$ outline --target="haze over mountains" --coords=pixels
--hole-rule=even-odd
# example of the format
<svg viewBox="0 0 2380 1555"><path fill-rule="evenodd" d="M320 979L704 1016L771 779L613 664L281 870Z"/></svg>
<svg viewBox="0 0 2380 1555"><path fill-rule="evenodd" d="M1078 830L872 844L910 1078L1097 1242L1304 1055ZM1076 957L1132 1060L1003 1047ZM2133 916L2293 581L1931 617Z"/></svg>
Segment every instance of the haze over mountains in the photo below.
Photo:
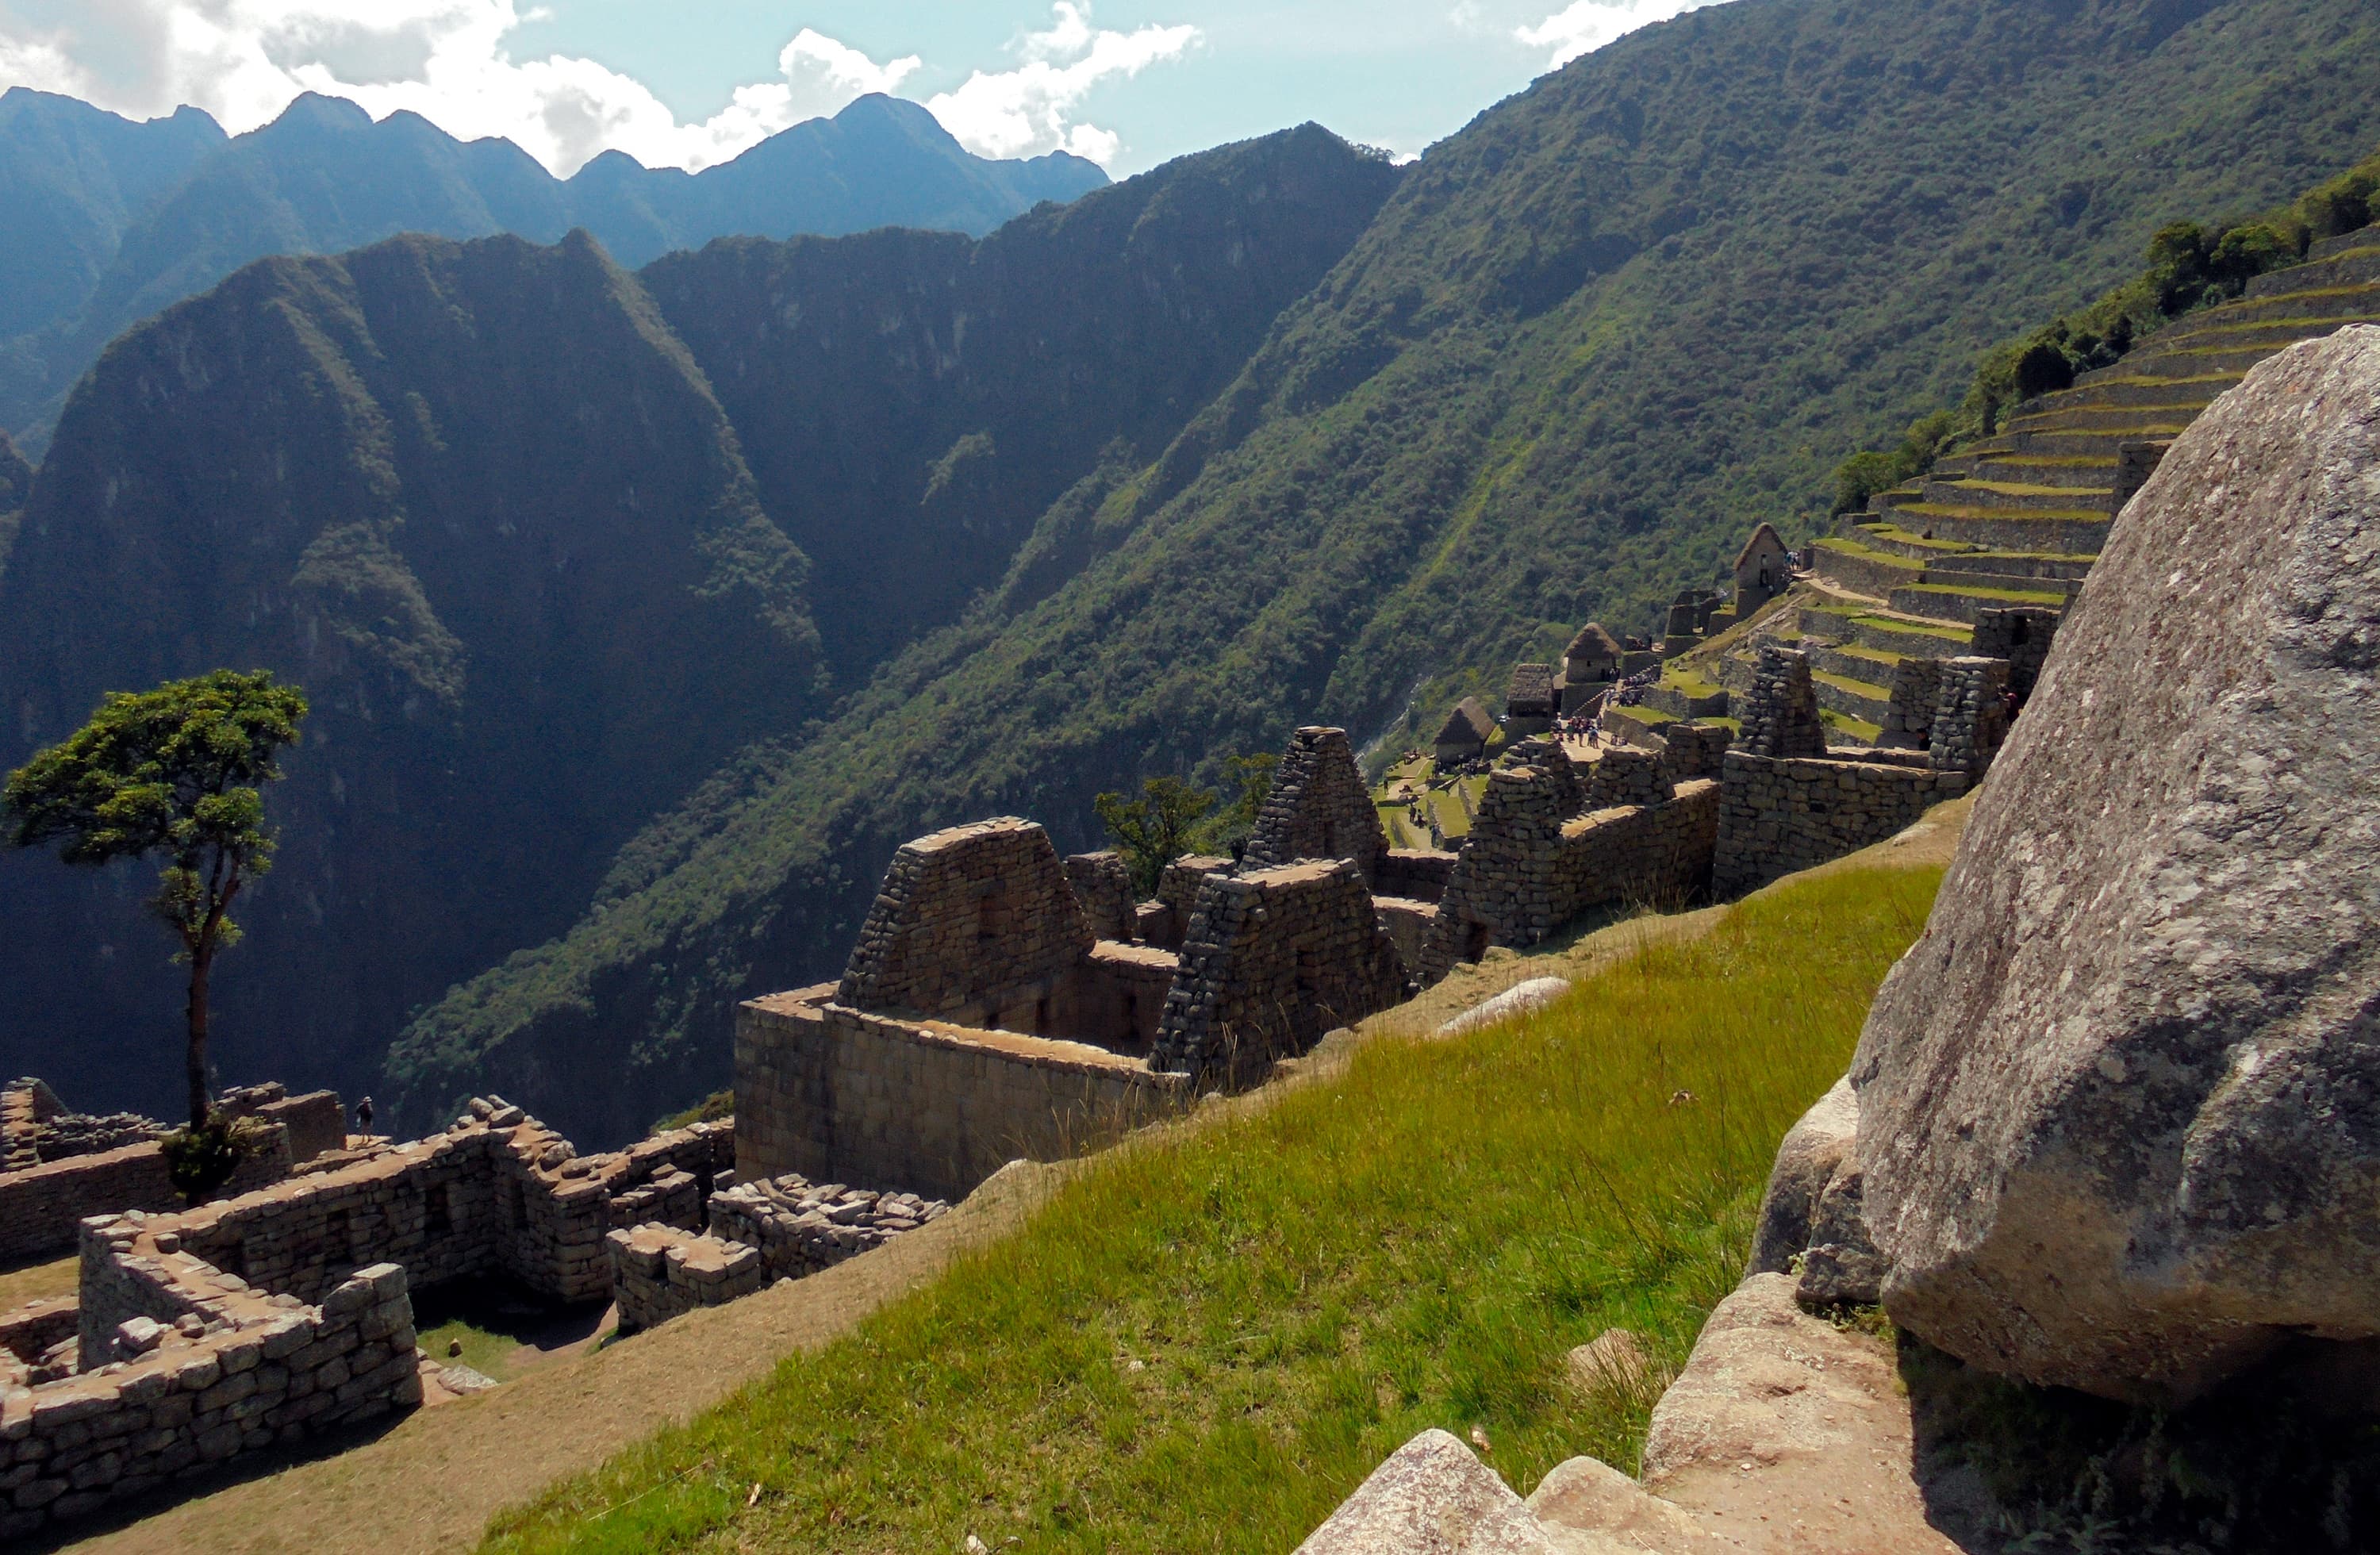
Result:
<svg viewBox="0 0 2380 1555"><path fill-rule="evenodd" d="M968 154L922 105L880 95L863 96L835 115L793 126L732 161L696 174L644 167L621 152L607 152L562 181L507 140L460 142L420 116L401 112L377 123L352 103L308 94L265 128L233 139L196 108L140 124L67 97L14 88L0 97L0 202L11 236L0 249L0 426L31 450L43 446L64 395L108 341L138 321L267 255L340 252L407 231L466 238L504 232L552 244L576 226L591 232L615 259L631 266L727 235L844 234L889 225L982 234L1044 200L1068 200L1108 181L1096 164L1060 152L1026 161L995 161Z"/></svg>
<svg viewBox="0 0 2380 1555"><path fill-rule="evenodd" d="M270 261L128 334L72 397L0 581L0 761L66 733L103 690L231 662L271 664L316 692L315 731L273 802L288 841L218 989L228 1067L395 1095L410 1129L470 1090L502 1089L591 1146L613 1140L723 1079L734 1001L832 973L896 844L929 827L1001 812L1043 819L1068 847L1095 841L1089 796L1162 771L1215 780L1227 753L1276 747L1303 721L1395 731L1418 691L1557 649L1583 618L1643 625L1658 595L1713 568L1758 518L1807 527L1839 459L1958 394L1979 350L2130 273L2159 225L2259 209L2361 158L2380 136L2380 18L2363 0L1746 0L1651 27L1540 80L1400 173L1311 128L1187 159L974 239L915 232L717 244L625 273L591 243L398 241L344 260ZM134 877L82 878L20 856L0 863L0 999L29 1016L0 1034L0 1063L99 1087L86 1105L121 1105L176 1004Z"/></svg>

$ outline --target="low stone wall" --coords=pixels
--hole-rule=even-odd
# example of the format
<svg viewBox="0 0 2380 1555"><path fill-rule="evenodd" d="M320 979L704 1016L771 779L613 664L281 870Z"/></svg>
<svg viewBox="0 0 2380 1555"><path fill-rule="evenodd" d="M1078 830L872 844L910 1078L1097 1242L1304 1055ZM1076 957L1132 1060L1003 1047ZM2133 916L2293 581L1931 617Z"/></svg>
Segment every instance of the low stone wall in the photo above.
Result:
<svg viewBox="0 0 2380 1555"><path fill-rule="evenodd" d="M1426 938L1420 968L1425 980L1435 981L1460 962L1475 961L1492 945L1524 946L1539 942L1581 913L1621 903L1676 905L1698 895L1707 887L1720 810L1720 784L1705 778L1670 785L1670 796L1660 803L1603 807L1580 813L1588 797L1573 773L1550 762L1497 772ZM1614 750L1603 758L1621 757L1631 765L1624 784L1633 790L1658 774L1658 761L1638 753Z"/></svg>
<svg viewBox="0 0 2380 1555"><path fill-rule="evenodd" d="M1433 904L1441 897L1457 856L1456 852L1429 849L1390 849L1384 855L1372 883L1377 895Z"/></svg>
<svg viewBox="0 0 2380 1555"><path fill-rule="evenodd" d="M420 1403L413 1319L405 1270L386 1262L358 1269L310 1306L284 1294L269 1295L193 1257L155 1222L136 1215L95 1217L83 1227L86 1283L113 1309L140 1308L84 1342L86 1371L63 1380L0 1392L0 1482L11 1494L0 1510L0 1538L16 1538L239 1455Z"/></svg>
<svg viewBox="0 0 2380 1555"><path fill-rule="evenodd" d="M759 1290L768 1282L759 1252L753 1246L661 1223L613 1230L607 1236L619 1333L632 1334L655 1326L695 1307L722 1305Z"/></svg>
<svg viewBox="0 0 2380 1555"><path fill-rule="evenodd" d="M1085 1043L869 1014L840 1003L831 984L749 1002L739 1007L736 1033L736 1171L747 1180L795 1172L814 1180L899 1184L946 1198L957 1199L1011 1159L1057 1160L1095 1148L1179 1104L1188 1083L1184 1075L1155 1073L1143 1061Z"/></svg>
<svg viewBox="0 0 2380 1555"><path fill-rule="evenodd" d="M1372 899L1377 921L1389 937L1408 978L1419 978L1429 929L1437 915L1436 902L1377 895Z"/></svg>
<svg viewBox="0 0 2380 1555"><path fill-rule="evenodd" d="M698 1306L722 1305L779 1280L797 1279L833 1266L946 1213L950 1205L907 1193L882 1193L832 1184L818 1187L796 1174L724 1188L710 1199L709 1233L699 1234L672 1226L644 1225L615 1230L607 1237L622 1333L635 1333Z"/></svg>
<svg viewBox="0 0 2380 1555"><path fill-rule="evenodd" d="M1917 820L1931 806L1960 796L1970 785L1964 773L1895 763L1806 759L1775 759L1730 749L1726 758L1712 875L1713 893L1726 898L1884 840Z"/></svg>
<svg viewBox="0 0 2380 1555"><path fill-rule="evenodd" d="M1198 1078L1198 1084L1245 1085L1264 1078L1276 1060L1304 1053L1329 1029L1355 1022L1402 1001L1407 990L1407 973L1354 859L1316 860L1206 881L1184 938L1181 969L1169 995L1152 1063Z"/></svg>
<svg viewBox="0 0 2380 1555"><path fill-rule="evenodd" d="M152 1141L90 1155L77 1156L0 1175L0 1264L69 1252L77 1244L77 1223L86 1216L134 1209L162 1211L180 1206L162 1148ZM243 1162L225 1189L225 1194L239 1194L284 1179L291 1168L289 1144L285 1128L269 1128L259 1154Z"/></svg>
<svg viewBox="0 0 2380 1555"><path fill-rule="evenodd" d="M710 1234L758 1248L770 1279L800 1278L833 1266L948 1213L950 1203L905 1192L880 1192L832 1183L818 1186L795 1173L734 1186L712 1197L710 1211Z"/></svg>

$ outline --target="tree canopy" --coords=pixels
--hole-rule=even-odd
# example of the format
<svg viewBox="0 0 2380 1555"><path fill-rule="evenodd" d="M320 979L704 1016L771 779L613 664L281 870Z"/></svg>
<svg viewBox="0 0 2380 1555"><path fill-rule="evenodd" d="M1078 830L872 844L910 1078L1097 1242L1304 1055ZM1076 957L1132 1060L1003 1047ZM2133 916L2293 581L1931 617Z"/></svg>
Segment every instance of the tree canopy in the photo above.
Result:
<svg viewBox="0 0 2380 1555"><path fill-rule="evenodd" d="M205 1130L210 1123L205 1059L207 976L214 954L238 939L229 908L243 885L270 869L274 842L265 826L261 784L279 779L278 751L296 742L309 705L298 688L276 684L271 672L217 672L139 693L111 693L82 728L10 773L0 796L19 848L56 844L65 862L91 867L152 856L162 860L160 889L150 905L175 930L190 970L188 1060L192 1131Z"/></svg>

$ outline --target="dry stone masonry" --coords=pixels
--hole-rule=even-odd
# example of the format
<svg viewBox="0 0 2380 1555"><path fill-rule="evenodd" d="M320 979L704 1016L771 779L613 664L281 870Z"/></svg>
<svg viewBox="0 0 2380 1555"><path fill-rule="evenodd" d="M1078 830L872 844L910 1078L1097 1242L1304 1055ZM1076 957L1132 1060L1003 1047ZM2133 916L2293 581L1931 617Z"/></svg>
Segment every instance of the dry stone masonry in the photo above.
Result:
<svg viewBox="0 0 2380 1555"><path fill-rule="evenodd" d="M848 1188L841 1184L814 1185L797 1174L722 1188L710 1201L710 1230L701 1235L669 1225L644 1225L611 1232L609 1238L622 1333L633 1333L698 1306L721 1305L778 1281L803 1278L877 1247L948 1212L948 1203L903 1193Z"/></svg>
<svg viewBox="0 0 2380 1555"><path fill-rule="evenodd" d="M1276 768L1272 786L1260 810L1242 862L1244 869L1261 871L1304 859L1350 859L1367 884L1376 879L1389 842L1356 764L1345 730L1325 726L1298 729Z"/></svg>

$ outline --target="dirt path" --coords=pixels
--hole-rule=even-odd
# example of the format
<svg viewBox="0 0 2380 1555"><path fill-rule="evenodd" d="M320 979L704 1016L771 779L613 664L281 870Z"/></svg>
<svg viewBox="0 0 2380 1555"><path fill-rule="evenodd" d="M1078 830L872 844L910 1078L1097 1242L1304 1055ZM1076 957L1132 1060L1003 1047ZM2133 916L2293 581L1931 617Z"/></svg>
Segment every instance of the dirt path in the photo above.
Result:
<svg viewBox="0 0 2380 1555"><path fill-rule="evenodd" d="M819 1275L720 1307L702 1309L610 1347L544 1364L494 1391L418 1412L375 1440L349 1451L230 1485L70 1547L87 1551L307 1555L352 1541L378 1555L423 1555L476 1547L491 1515L765 1377L783 1356L821 1347L885 1304L934 1277L954 1253L1006 1233L1045 1196L1062 1170L1014 1166L988 1182L952 1213L877 1250Z"/></svg>
<svg viewBox="0 0 2380 1555"><path fill-rule="evenodd" d="M1017 1164L992 1178L948 1216L827 1272L720 1307L696 1311L630 1341L545 1363L493 1391L419 1412L363 1446L230 1484L70 1547L110 1555L306 1555L342 1541L325 1530L369 1530L373 1555L416 1555L473 1549L492 1514L761 1379L784 1356L822 1347L875 1310L936 1276L953 1254L1005 1235L1064 1177L1066 1167ZM1530 954L1496 951L1479 966L1463 966L1413 1001L1363 1023L1362 1034L1419 1034L1518 982L1552 974L1575 979L1654 942L1699 937L1723 920L1727 906L1624 920ZM1972 801L1942 806L1899 836L1813 871L1948 864ZM1345 1063L1355 1043L1342 1037L1295 1065L1298 1084L1323 1080ZM1209 1119L1267 1105L1278 1087L1208 1105L1162 1129L1198 1127Z"/></svg>

